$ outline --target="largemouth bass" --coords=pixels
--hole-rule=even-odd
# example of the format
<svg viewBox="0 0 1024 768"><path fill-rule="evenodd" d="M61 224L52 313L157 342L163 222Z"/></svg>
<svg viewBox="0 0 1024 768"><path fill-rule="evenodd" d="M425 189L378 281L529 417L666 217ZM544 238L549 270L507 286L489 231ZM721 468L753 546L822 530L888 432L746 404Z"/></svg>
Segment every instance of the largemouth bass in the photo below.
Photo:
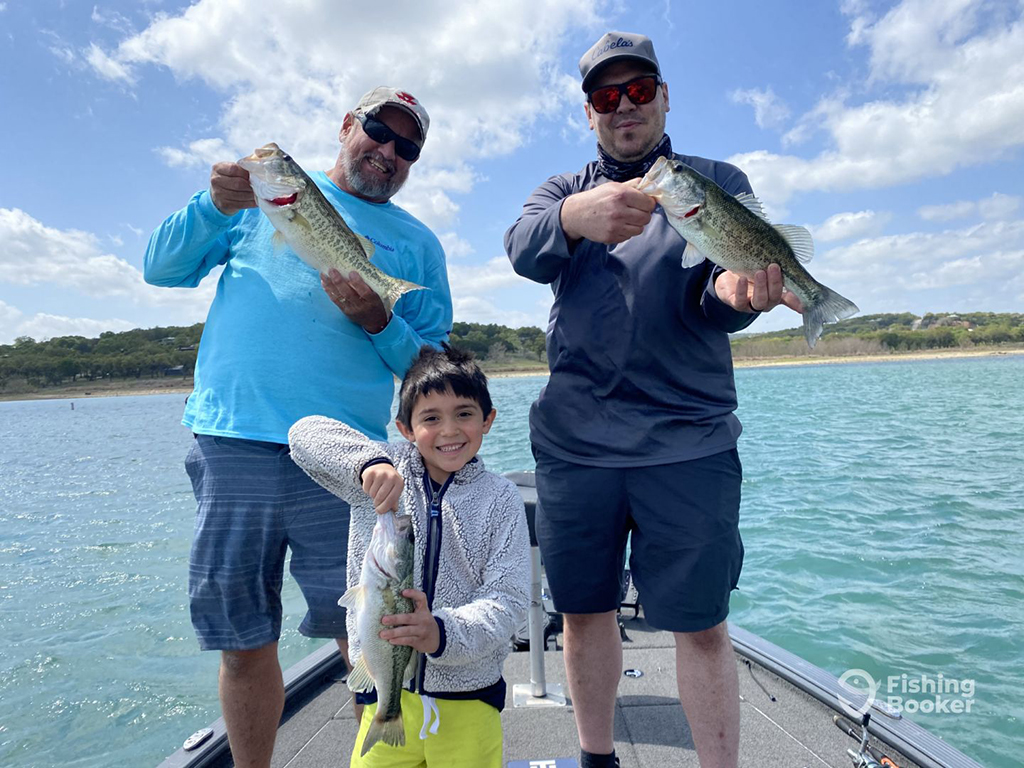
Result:
<svg viewBox="0 0 1024 768"><path fill-rule="evenodd" d="M823 329L823 324L847 318L859 311L855 304L814 279L801 263L809 261L813 255L813 242L806 228L789 225L772 225L765 216L757 198L749 194L732 196L711 180L679 161L660 157L641 181L637 189L659 201L669 222L688 241L681 260L684 268L695 266L703 261L705 257L726 270L752 278L755 273L776 262L781 269L785 287L796 295L803 304L803 327L808 346L813 348Z"/></svg>
<svg viewBox="0 0 1024 768"><path fill-rule="evenodd" d="M274 143L269 143L239 161L239 165L248 171L258 206L270 220L276 230L274 240L276 246L288 245L304 262L319 272L326 273L334 267L346 278L354 270L380 297L387 310L391 311L402 294L425 287L386 274L368 261L375 251L373 243L351 230L337 210L331 205L317 186L295 161Z"/></svg>
<svg viewBox="0 0 1024 768"><path fill-rule="evenodd" d="M381 622L382 616L413 612L413 602L402 595L402 591L413 587L414 542L411 517L388 512L378 516L363 561L359 584L348 589L339 602L355 614L360 655L348 677L349 689L359 692L367 692L376 688L378 700L376 713L363 742L360 755L365 755L379 740L396 747L406 744L401 708L401 693L404 685L415 674L416 660L411 646L394 645L378 636L385 627Z"/></svg>

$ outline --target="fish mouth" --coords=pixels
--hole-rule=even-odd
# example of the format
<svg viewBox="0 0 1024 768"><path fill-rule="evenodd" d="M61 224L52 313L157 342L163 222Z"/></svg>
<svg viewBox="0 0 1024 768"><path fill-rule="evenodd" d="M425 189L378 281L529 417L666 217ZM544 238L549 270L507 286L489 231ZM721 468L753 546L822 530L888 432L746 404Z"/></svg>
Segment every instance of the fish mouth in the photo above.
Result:
<svg viewBox="0 0 1024 768"><path fill-rule="evenodd" d="M262 147L255 149L252 154L239 160L238 165L250 173L249 180L258 201L279 208L286 208L298 205L305 187L303 180L294 173L295 163L276 143L268 143Z"/></svg>
<svg viewBox="0 0 1024 768"><path fill-rule="evenodd" d="M659 157L641 180L637 188L641 192L659 200L663 192L661 185L665 178L671 174L671 167L667 158L663 156Z"/></svg>

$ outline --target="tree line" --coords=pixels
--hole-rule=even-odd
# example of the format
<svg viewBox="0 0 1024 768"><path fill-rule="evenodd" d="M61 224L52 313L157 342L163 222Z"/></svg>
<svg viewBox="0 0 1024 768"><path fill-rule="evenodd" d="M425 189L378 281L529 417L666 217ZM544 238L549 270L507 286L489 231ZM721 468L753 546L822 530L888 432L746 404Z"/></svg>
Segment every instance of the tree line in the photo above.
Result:
<svg viewBox="0 0 1024 768"><path fill-rule="evenodd" d="M22 336L9 345L0 345L0 391L6 390L12 381L34 389L82 380L176 377L187 377L193 374L203 323L185 327L162 327L103 333L97 338L68 336L39 341ZM909 313L885 313L852 318L829 326L813 352L809 351L800 328L757 334L738 334L732 338L733 354L737 359L767 357L818 355L855 355L1024 343L1024 313L994 313L926 314L920 317ZM501 325L455 322L450 341L473 352L480 360L492 363L545 362L545 333L537 327L509 328Z"/></svg>
<svg viewBox="0 0 1024 768"><path fill-rule="evenodd" d="M928 313L919 317L910 313L885 313L855 317L829 325L813 351L808 348L801 327L760 334L738 334L732 338L733 356L738 359L797 356L846 356L947 349L962 349L1007 344L1024 344L1024 314L1018 313Z"/></svg>

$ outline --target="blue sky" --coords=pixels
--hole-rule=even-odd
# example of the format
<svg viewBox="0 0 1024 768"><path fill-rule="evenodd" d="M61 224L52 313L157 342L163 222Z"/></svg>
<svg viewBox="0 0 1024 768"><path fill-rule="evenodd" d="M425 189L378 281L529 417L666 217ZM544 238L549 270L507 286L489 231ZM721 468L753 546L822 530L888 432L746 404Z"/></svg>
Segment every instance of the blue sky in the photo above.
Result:
<svg viewBox="0 0 1024 768"><path fill-rule="evenodd" d="M310 170L333 165L340 119L364 91L382 83L415 93L432 114L431 136L398 201L433 227L446 246L457 320L544 326L551 292L512 273L501 239L533 188L554 173L576 170L595 156L595 142L584 121L576 61L604 31L624 29L652 36L671 94L667 130L677 151L731 161L746 171L773 221L809 226L816 241L813 275L856 302L863 312L1022 311L1024 299L1024 3L1020 0L780 0L776 2L597 2L580 0L364 3L329 0L243 0L77 2L73 0L0 0L0 136L5 153L0 191L0 344L22 335L39 338L203 321L215 286L210 278L197 290L152 288L141 281L142 256L150 231L207 183L210 163L247 154L256 146L275 140ZM782 307L758 320L752 331L797 326L799 317Z"/></svg>

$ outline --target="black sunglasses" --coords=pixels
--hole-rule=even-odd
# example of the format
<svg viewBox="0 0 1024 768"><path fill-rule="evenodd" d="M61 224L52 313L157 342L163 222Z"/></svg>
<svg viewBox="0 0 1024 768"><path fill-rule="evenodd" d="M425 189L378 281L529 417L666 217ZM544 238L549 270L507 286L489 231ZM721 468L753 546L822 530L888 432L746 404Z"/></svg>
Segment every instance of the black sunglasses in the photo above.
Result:
<svg viewBox="0 0 1024 768"><path fill-rule="evenodd" d="M357 118L360 122L366 135L379 144L386 144L394 140L396 154L401 158L409 162L415 161L419 156L421 149L415 142L399 135L384 123L372 117L362 114L356 114Z"/></svg>
<svg viewBox="0 0 1024 768"><path fill-rule="evenodd" d="M660 79L654 75L645 75L633 79L625 83L603 86L588 92L588 100L596 113L605 114L615 111L619 107L622 95L626 95L632 103L639 106L652 102L656 97Z"/></svg>

